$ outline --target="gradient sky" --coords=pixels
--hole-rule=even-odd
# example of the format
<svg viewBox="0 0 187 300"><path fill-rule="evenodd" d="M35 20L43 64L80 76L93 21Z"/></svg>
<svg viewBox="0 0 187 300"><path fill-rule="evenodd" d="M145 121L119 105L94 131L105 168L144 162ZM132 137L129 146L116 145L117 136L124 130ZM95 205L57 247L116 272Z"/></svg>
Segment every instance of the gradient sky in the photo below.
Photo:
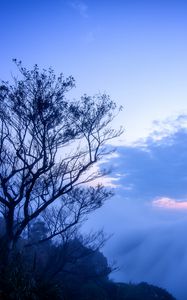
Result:
<svg viewBox="0 0 187 300"><path fill-rule="evenodd" d="M0 0L1 67L0 72L0 78L6 79L10 78L10 72L17 72L10 59L15 58L21 59L27 68L37 63L42 67L52 66L58 72L62 71L66 75L74 75L78 86L73 95L78 96L84 93L93 94L99 92L106 92L115 100L124 106L124 111L119 117L115 124L124 123L126 128L125 141L130 141L147 134L153 120L163 119L169 116L187 111L187 87L186 83L187 77L187 41L186 37L187 27L187 2L179 0L138 0L104 0L100 1L58 0Z"/></svg>
<svg viewBox="0 0 187 300"><path fill-rule="evenodd" d="M16 74L17 70L12 62L12 58L21 59L26 67L31 68L36 62L41 68L53 67L57 73L62 71L66 76L73 75L76 80L76 89L71 93L71 97L78 97L85 93L92 95L99 92L105 92L120 105L125 107L114 123L115 126L124 125L127 131L120 139L118 155L109 160L113 167L112 177L116 179L113 183L117 185L116 196L90 219L87 227L103 226L107 232L114 233L114 237L107 245L105 251L108 257L116 259L122 269L115 275L118 280L138 282L144 280L166 288L181 300L186 300L187 290L186 284L187 272L187 240L185 240L187 224L186 204L187 200L187 27L187 1L177 0L76 0L0 0L0 35L1 39L0 58L0 79L11 80L11 74Z"/></svg>

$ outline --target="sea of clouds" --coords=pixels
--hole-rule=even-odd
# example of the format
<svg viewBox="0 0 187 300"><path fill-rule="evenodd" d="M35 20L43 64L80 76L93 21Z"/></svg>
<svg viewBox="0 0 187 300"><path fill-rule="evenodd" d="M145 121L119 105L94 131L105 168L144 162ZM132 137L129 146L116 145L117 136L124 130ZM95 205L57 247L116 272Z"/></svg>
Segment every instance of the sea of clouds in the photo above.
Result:
<svg viewBox="0 0 187 300"><path fill-rule="evenodd" d="M150 136L131 145L122 145L118 147L117 154L104 163L104 167L108 166L112 168L111 178L116 178L112 183L115 187L115 196L99 210L95 214L91 216L87 224L89 228L102 227L106 233L114 234L106 244L103 250L105 254L111 262L114 260L119 269L110 276L115 280L129 282L138 282L145 281L159 286L165 288L170 292L179 300L186 300L187 288L186 282L187 274L187 128L186 123L187 119L187 115L181 115L174 119L163 123L155 122L156 129L152 132Z"/></svg>

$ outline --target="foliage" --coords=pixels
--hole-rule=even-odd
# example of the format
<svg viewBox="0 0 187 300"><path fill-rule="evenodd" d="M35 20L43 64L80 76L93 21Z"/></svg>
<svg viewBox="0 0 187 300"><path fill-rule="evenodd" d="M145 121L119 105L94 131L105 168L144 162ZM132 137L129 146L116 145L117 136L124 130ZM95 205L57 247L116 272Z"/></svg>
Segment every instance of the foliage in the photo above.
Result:
<svg viewBox="0 0 187 300"><path fill-rule="evenodd" d="M169 293L162 289L154 286L143 283L137 285L133 284L115 283L110 280L108 276L112 270L103 254L96 248L83 244L88 241L80 237L63 243L55 244L51 241L47 241L41 244L33 244L33 246L22 248L22 252L15 250L13 258L0 278L0 290L3 300L13 299L16 300L45 300L49 299L60 300L123 300L175 300ZM30 238L36 240L38 233L45 236L46 232L45 224L39 222L32 226Z"/></svg>

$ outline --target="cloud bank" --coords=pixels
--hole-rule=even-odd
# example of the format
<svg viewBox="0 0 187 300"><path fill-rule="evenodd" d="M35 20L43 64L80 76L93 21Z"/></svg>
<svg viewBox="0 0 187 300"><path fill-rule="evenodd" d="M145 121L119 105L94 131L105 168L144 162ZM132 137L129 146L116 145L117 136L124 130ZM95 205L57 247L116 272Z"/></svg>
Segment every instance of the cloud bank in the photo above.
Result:
<svg viewBox="0 0 187 300"><path fill-rule="evenodd" d="M149 201L156 198L165 197L180 200L187 200L187 129L184 125L184 119L187 120L187 116L184 115L177 118L173 124L173 130L169 129L160 131L155 131L145 140L130 146L118 146L118 153L119 155L110 160L113 169L112 176L119 179L117 183L120 187L119 193L128 198L138 201ZM178 126L181 122L182 126ZM171 124L167 125L171 127Z"/></svg>
<svg viewBox="0 0 187 300"><path fill-rule="evenodd" d="M118 155L111 157L109 161L103 164L103 167L112 166L111 178L115 178L114 185L116 185L116 196L112 199L88 221L91 228L97 223L99 227L103 227L106 232L113 233L113 236L104 249L105 253L110 260L116 260L119 270L111 276L117 281L136 282L145 281L162 287L167 289L179 300L185 300L187 293L186 279L187 277L187 240L186 236L187 228L187 131L186 124L187 116L181 115L171 122L166 122L162 124L155 122L157 128L149 137L130 146L118 146Z"/></svg>

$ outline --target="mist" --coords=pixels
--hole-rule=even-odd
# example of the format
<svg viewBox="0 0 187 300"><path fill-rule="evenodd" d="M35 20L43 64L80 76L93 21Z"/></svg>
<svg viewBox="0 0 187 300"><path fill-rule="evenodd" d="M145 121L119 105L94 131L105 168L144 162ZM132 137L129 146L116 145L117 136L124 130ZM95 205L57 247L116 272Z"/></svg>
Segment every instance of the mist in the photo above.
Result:
<svg viewBox="0 0 187 300"><path fill-rule="evenodd" d="M112 265L114 263L117 269L111 276L115 281L138 283L144 281L166 289L174 295L179 300L185 300L187 292L186 280L187 272L187 242L186 238L187 222L187 217L186 212L154 207L148 204L140 205L123 199L122 197L114 197L99 211L90 219L87 226L92 229L97 224L98 228L103 228L106 234L112 234L111 238L107 241L103 251Z"/></svg>

